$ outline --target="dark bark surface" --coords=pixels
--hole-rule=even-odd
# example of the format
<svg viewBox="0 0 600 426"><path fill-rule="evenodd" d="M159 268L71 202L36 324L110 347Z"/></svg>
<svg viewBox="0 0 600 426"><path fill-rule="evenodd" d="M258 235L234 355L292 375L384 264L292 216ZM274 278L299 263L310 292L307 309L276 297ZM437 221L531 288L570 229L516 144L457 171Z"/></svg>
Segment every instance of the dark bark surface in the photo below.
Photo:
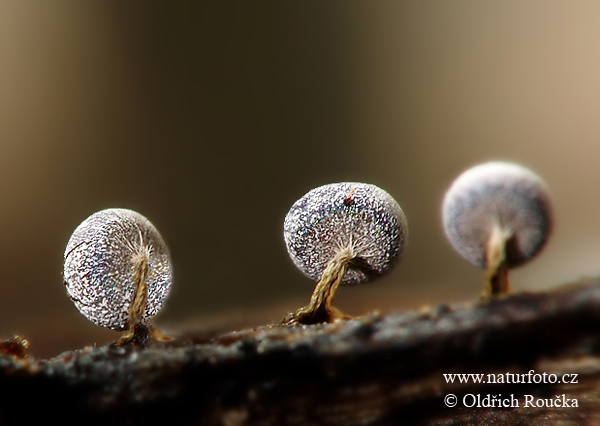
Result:
<svg viewBox="0 0 600 426"><path fill-rule="evenodd" d="M0 424L18 423L31 412L60 413L61 420L81 420L81 424L155 424L158 419L167 419L172 424L233 425L389 425L406 424L429 425L573 425L600 424L600 281L591 280L541 293L522 293L491 301L464 305L443 305L429 311L375 314L332 324L305 326L271 325L225 333L186 335L167 343L152 343L145 347L89 347L64 353L48 360L27 357L18 339L0 345ZM559 383L446 383L443 373L526 374L533 369L535 374L554 374ZM463 407L463 396L475 395L517 399L519 407ZM445 396L454 393L459 404L452 409L445 405ZM578 407L555 407L556 402L573 404L576 398ZM535 401L526 407L528 395Z"/></svg>

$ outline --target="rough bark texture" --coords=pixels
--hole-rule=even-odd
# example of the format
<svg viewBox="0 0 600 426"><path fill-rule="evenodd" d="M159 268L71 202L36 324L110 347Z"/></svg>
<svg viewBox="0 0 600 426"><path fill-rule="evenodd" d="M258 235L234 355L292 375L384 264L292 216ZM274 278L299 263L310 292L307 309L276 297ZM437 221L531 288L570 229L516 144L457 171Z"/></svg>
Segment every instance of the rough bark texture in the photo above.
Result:
<svg viewBox="0 0 600 426"><path fill-rule="evenodd" d="M20 422L28 412L61 413L61 420L81 419L81 424L154 424L163 417L176 424L229 425L391 425L406 424L429 425L573 425L600 424L600 281L591 280L544 293L522 293L485 303L439 307L426 312L403 312L367 316L331 324L307 326L270 325L207 337L203 335L185 335L167 344L152 343L148 346L90 347L64 353L51 359L36 359L26 356L18 340L0 345L0 389L4 389L0 402L0 423ZM536 374L577 375L577 383L447 384L442 373L527 373L532 369ZM519 407L503 408L463 407L464 394L517 399ZM554 401L577 400L578 407L525 406L526 396ZM457 396L458 406L447 408L444 397L451 393Z"/></svg>

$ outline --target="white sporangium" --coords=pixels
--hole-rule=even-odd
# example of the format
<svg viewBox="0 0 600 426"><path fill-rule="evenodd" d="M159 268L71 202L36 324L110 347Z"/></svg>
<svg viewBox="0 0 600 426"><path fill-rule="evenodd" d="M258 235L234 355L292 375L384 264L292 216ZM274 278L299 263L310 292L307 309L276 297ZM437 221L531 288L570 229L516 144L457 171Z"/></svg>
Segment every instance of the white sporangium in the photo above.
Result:
<svg viewBox="0 0 600 426"><path fill-rule="evenodd" d="M66 247L64 258L64 282L68 294L79 311L92 322L98 325L116 330L129 330L123 340L131 338L137 325L148 325L148 320L161 309L169 292L172 281L172 270L169 252L163 239L157 230L147 218L133 210L112 208L94 213L80 224L73 233Z"/></svg>
<svg viewBox="0 0 600 426"><path fill-rule="evenodd" d="M357 284L369 281L388 272L400 259L407 243L408 229L406 218L398 203L386 192L375 185L353 182L344 182L325 185L309 191L292 206L284 221L284 237L288 253L297 267L312 280L318 281L309 304L284 318L283 323L305 323L330 322L346 316L331 305L339 284Z"/></svg>

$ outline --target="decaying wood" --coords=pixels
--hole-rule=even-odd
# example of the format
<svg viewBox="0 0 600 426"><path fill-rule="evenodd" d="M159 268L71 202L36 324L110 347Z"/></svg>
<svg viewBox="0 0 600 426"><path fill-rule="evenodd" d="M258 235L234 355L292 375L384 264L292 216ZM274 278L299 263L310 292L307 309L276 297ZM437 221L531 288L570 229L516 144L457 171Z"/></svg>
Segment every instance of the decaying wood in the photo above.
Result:
<svg viewBox="0 0 600 426"><path fill-rule="evenodd" d="M271 325L225 333L209 338L198 335L181 336L172 342L128 347L102 346L66 352L52 359L37 359L5 349L0 356L0 385L4 391L0 400L0 421L18 421L26 412L68 413L69 418L86 419L80 424L151 424L159 418L170 418L178 424L228 425L393 425L404 424L431 425L573 425L600 424L600 281L592 280L542 293L521 293L488 302L452 306L444 305L428 311L375 314L332 324L305 326ZM443 373L526 374L532 370L540 374L577 374L577 383L447 384ZM461 406L465 394L518 399L520 407L509 408ZM560 401L577 399L578 407L524 407L526 395L544 400ZM451 409L443 403L447 394L455 394L460 404Z"/></svg>

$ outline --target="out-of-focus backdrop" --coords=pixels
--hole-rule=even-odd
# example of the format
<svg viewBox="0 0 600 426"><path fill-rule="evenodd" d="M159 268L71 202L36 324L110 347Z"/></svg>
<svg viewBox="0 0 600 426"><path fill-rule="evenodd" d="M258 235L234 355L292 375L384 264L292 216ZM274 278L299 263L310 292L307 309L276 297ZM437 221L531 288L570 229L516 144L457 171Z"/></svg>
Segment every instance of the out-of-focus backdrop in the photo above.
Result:
<svg viewBox="0 0 600 426"><path fill-rule="evenodd" d="M556 231L538 259L511 274L514 291L543 289L600 272L600 198L598 194L600 142L600 3L584 1L443 1L282 3L278 2L199 2L184 6L170 2L40 2L11 0L0 2L0 208L0 333L4 338L18 332L30 339L33 354L49 355L80 345L109 342L118 336L89 323L67 298L62 283L62 254L73 229L92 212L109 207L130 207L147 216L161 231L171 250L176 275L171 295L156 322L165 327L261 312L274 321L308 300L314 284L295 269L287 255L282 236L283 218L292 204L312 187L338 181L364 181L384 188L402 205L410 224L410 241L403 260L389 275L369 285L339 289L337 306L357 315L374 309L417 309L424 305L478 298L484 274L455 254L443 235L439 210L444 191L463 169L491 159L513 160L530 167L546 180L555 198Z"/></svg>

